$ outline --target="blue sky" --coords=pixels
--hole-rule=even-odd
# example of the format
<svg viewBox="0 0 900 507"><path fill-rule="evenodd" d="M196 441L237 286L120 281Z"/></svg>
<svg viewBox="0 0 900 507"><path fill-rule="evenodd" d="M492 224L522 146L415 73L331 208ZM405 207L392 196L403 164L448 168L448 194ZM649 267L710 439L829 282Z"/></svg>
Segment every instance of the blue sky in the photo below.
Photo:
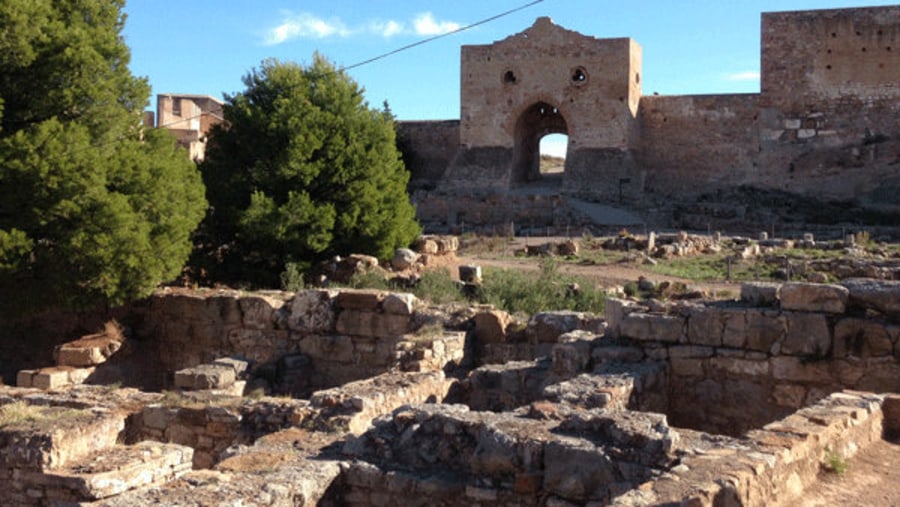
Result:
<svg viewBox="0 0 900 507"><path fill-rule="evenodd" d="M559 25L597 38L632 36L643 48L643 92L666 95L747 92L759 92L760 12L894 4L872 0L645 0L634 2L603 0L544 0L521 11L464 32L445 37L348 72L365 89L368 102L379 107L385 99L399 119L454 119L459 117L459 47L465 44L488 44L529 27L538 16L549 16ZM532 0L456 0L452 2L431 0L343 0L339 1L269 0L252 2L248 0L128 0L124 37L132 52L131 71L150 80L154 93L192 93L218 96L243 90L241 77L267 57L308 63L316 50L340 66L348 66L411 43L463 26L529 3Z"/></svg>

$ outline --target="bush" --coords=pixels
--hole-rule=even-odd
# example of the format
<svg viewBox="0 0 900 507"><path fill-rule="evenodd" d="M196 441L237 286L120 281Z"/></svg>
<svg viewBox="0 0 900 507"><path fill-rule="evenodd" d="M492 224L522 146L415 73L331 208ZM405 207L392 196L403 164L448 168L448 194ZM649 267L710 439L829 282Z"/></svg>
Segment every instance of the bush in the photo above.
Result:
<svg viewBox="0 0 900 507"><path fill-rule="evenodd" d="M409 245L420 233L406 189L409 176L397 150L393 119L389 112L370 108L358 84L317 54L309 67L269 60L243 78L247 90L227 98L222 110L226 121L212 130L205 160L200 166L211 206L199 236L205 247L194 258L217 281L263 286L278 284L278 276L292 262L301 270L334 255L361 253L387 259L396 248Z"/></svg>
<svg viewBox="0 0 900 507"><path fill-rule="evenodd" d="M443 304L465 300L459 285L452 277L449 270L445 269L441 270L427 271L420 277L418 282L413 289L413 293L419 298L430 302L434 304Z"/></svg>

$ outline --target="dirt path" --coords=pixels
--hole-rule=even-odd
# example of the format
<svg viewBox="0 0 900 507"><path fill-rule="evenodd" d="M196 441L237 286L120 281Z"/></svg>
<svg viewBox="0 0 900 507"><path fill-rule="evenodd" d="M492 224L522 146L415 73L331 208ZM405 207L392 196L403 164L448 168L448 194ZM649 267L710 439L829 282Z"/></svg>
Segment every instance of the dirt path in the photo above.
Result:
<svg viewBox="0 0 900 507"><path fill-rule="evenodd" d="M849 461L847 471L841 475L823 472L818 482L807 489L802 498L794 504L798 507L867 506L890 507L900 507L900 443L881 440L872 444Z"/></svg>

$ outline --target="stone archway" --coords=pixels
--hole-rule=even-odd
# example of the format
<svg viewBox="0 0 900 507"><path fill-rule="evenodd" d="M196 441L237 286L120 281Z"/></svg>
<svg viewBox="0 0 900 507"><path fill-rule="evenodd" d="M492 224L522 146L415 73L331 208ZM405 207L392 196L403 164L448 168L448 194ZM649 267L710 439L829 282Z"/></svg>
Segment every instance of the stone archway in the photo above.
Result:
<svg viewBox="0 0 900 507"><path fill-rule="evenodd" d="M514 150L511 171L511 185L520 184L540 180L540 139L549 134L560 134L569 135L567 123L563 115L556 106L540 101L525 109L516 122L514 136Z"/></svg>

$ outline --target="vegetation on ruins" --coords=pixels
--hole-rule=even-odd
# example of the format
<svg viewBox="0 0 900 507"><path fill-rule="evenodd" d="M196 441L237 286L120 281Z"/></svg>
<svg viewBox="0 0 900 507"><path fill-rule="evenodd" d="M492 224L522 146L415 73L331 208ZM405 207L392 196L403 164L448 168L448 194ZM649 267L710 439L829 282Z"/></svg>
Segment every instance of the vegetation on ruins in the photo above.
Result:
<svg viewBox="0 0 900 507"><path fill-rule="evenodd" d="M128 68L129 50L120 34L123 27L122 0L4 0L0 5L0 314L18 313L52 304L78 308L96 304L116 304L148 294L157 284L178 275L191 250L190 235L202 218L206 206L200 175L167 131L142 128L142 111L148 102L149 86L144 79L133 77Z"/></svg>
<svg viewBox="0 0 900 507"><path fill-rule="evenodd" d="M557 261L551 258L543 258L538 273L511 269L486 268L482 285L473 290L464 290L458 282L454 281L449 271L444 269L426 271L409 290L420 299L436 304L471 301L481 304L490 304L507 312L532 314L543 311L568 310L600 313L604 310L606 295L604 290L584 277L561 273ZM354 288L389 290L395 289L382 273L374 271L353 276L349 285Z"/></svg>
<svg viewBox="0 0 900 507"><path fill-rule="evenodd" d="M276 287L284 269L304 270L317 261L336 254L363 253L385 258L396 248L410 244L420 231L405 188L409 178L396 147L393 119L389 112L369 107L361 88L346 74L338 69L318 54L308 66L268 59L243 78L247 89L227 98L224 110L225 123L213 129L205 161L200 165L211 205L201 236L205 249L197 261L215 280Z"/></svg>

